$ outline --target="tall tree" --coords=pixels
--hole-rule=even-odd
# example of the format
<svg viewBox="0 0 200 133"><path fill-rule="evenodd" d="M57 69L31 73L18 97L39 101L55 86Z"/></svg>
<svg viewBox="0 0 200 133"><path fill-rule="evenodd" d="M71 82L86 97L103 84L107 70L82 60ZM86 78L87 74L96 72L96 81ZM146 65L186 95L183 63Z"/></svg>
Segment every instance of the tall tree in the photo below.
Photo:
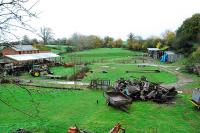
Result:
<svg viewBox="0 0 200 133"><path fill-rule="evenodd" d="M178 29L176 33L176 37L175 42L173 46L177 51L186 55L190 55L193 52L194 44L197 43L199 44L200 42L200 13L196 13L198 14L195 14L191 17L185 20L181 26Z"/></svg>
<svg viewBox="0 0 200 133"><path fill-rule="evenodd" d="M135 37L133 33L130 33L128 36L128 41L127 39L129 49L132 49L132 46L134 41L134 37Z"/></svg>
<svg viewBox="0 0 200 133"><path fill-rule="evenodd" d="M27 35L23 36L23 39L21 40L21 44L24 45L31 45L31 41Z"/></svg>
<svg viewBox="0 0 200 133"><path fill-rule="evenodd" d="M170 46L171 47L173 45L176 35L174 32L168 30L166 31L165 32L162 36L163 36L164 45Z"/></svg>
<svg viewBox="0 0 200 133"><path fill-rule="evenodd" d="M51 29L47 27L42 27L40 30L39 36L42 38L43 42L44 45L48 44L49 41L53 39L53 35L54 35Z"/></svg>
<svg viewBox="0 0 200 133"><path fill-rule="evenodd" d="M191 17L185 20L181 26L181 27L178 28L177 33L177 37L179 37L187 35L187 39L189 40L198 41L196 40L200 41L200 40L197 39L199 39L200 31L200 13L196 13L198 14L195 14Z"/></svg>
<svg viewBox="0 0 200 133"><path fill-rule="evenodd" d="M0 42L7 41L13 38L13 37L18 38L18 36L12 32L14 31L13 30L19 29L30 30L28 31L33 31L33 28L26 22L31 18L36 16L36 13L32 11L32 9L36 3L32 5L28 4L31 2L28 0L1 0L0 3ZM29 5L31 6L28 6Z"/></svg>
<svg viewBox="0 0 200 133"><path fill-rule="evenodd" d="M104 38L104 43L103 47L112 47L114 39L111 37L107 36L105 37Z"/></svg>
<svg viewBox="0 0 200 133"><path fill-rule="evenodd" d="M117 48L118 48L122 47L123 43L123 40L119 38L120 39L115 40L113 43L112 47Z"/></svg>

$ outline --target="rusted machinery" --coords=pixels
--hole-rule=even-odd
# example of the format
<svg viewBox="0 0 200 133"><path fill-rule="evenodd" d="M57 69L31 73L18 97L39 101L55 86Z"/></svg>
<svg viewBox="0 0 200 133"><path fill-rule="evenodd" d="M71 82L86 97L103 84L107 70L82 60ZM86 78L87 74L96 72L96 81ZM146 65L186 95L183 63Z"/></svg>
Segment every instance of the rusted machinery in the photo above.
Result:
<svg viewBox="0 0 200 133"><path fill-rule="evenodd" d="M170 88L166 88L157 83L150 82L144 77L140 78L142 79L132 80L134 81L129 80L125 80L123 79L117 80L114 86L113 91L117 92L121 92L128 96L129 96L134 100L151 100L162 103L171 101L177 94L177 92L175 88L174 87Z"/></svg>
<svg viewBox="0 0 200 133"><path fill-rule="evenodd" d="M120 130L122 130L122 133L125 133L125 128L122 128L120 124L119 123L115 125L109 132L110 133L120 133Z"/></svg>
<svg viewBox="0 0 200 133"><path fill-rule="evenodd" d="M109 107L109 105L119 108L124 111L128 111L127 110L129 106L132 102L132 99L124 94L120 92L104 92L104 95L106 99L107 104Z"/></svg>
<svg viewBox="0 0 200 133"><path fill-rule="evenodd" d="M125 129L120 126L122 125L118 123L107 133L120 133L120 129L122 132L123 133L125 133ZM85 131L80 129L76 126L74 127L70 127L67 132L68 133L90 133L92 132Z"/></svg>

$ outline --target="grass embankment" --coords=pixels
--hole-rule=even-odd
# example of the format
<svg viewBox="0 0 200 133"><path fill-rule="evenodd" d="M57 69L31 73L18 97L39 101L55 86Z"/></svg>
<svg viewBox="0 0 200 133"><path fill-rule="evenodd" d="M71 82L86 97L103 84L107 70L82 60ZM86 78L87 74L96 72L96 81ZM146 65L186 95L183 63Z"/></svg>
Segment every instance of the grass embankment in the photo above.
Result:
<svg viewBox="0 0 200 133"><path fill-rule="evenodd" d="M127 133L131 133L135 132L140 133L148 132L149 133L155 131L165 133L173 132L180 133L198 133L200 125L199 118L200 120L200 112L195 109L188 99L189 99L190 95L179 95L176 100L176 104L168 105L162 104L158 104L151 102L142 102L138 101L133 103L130 108L130 113L125 113L111 107L109 107L105 104L105 100L101 91L94 91L90 90L80 91L64 91L45 89L31 89L30 92L26 91L26 90L13 85L0 85L0 97L11 106L8 106L0 102L0 132L5 133L22 127L40 133L44 132L55 133L65 133L69 127L75 124L82 128L99 133L106 133L118 122L120 122L126 130ZM34 117L29 117L20 112L13 109L13 107L17 108L33 116ZM95 103L98 98L99 104Z"/></svg>

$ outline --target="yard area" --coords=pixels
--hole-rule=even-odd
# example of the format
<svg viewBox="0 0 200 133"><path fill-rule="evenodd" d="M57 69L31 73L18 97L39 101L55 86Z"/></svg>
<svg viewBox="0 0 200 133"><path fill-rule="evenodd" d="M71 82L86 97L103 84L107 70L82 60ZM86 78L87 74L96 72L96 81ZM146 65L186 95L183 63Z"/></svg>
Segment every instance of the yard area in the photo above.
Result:
<svg viewBox="0 0 200 133"><path fill-rule="evenodd" d="M86 62L98 62L107 61L112 62L117 59L131 59L129 58L136 56L144 54L141 52L135 52L127 50L120 48L98 48L96 49L88 50L77 52L72 53L64 54L61 56L63 57L65 61L71 61L71 57L76 56L78 61L79 60Z"/></svg>
<svg viewBox="0 0 200 133"><path fill-rule="evenodd" d="M145 76L148 80L153 82L168 83L173 83L177 81L177 77L172 74L164 71L162 71L158 73L154 71L159 69L160 68L151 66L139 67L137 65L133 64L106 64L98 63L100 64L91 65L91 69L93 72L87 74L89 75L82 80L88 82L92 79L102 79L111 80L111 83L113 83L120 78L130 79L139 78L142 76ZM102 71L106 71L108 73L103 73ZM126 72L129 71L128 73Z"/></svg>
<svg viewBox="0 0 200 133"><path fill-rule="evenodd" d="M187 132L197 133L200 125L199 121L200 117L200 112L197 111L189 101L190 95L178 95L174 105L157 104L152 102L142 102L138 101L133 103L130 108L130 113L125 113L119 110L117 110L111 107L107 107L106 103L101 91L94 91L90 90L80 91L64 91L45 89L29 89L30 92L27 91L14 85L4 85L0 87L1 99L6 101L10 106L0 103L0 120L0 132L7 132L22 127L37 132L47 132L51 133L60 132L66 132L69 127L75 125L75 124L81 128L100 133L108 132L117 122L121 123L128 133L135 132L160 132L167 133L171 132L182 133L189 133ZM34 117L30 117L14 109L15 107ZM95 103L98 98L99 104Z"/></svg>
<svg viewBox="0 0 200 133"><path fill-rule="evenodd" d="M67 132L68 128L76 124L79 127L92 132L102 133L106 133L118 122L125 128L127 133L131 133L135 132L140 133L151 133L158 132L167 133L171 132L182 133L198 133L200 125L200 113L192 104L189 100L191 98L191 94L178 94L178 95L173 104L159 104L149 101L148 102L134 101L129 110L130 113L126 113L114 108L107 106L103 95L103 91L99 90L86 89L79 91L75 90L73 91L28 87L21 87L11 84L1 84L0 89L0 132L5 133L21 128L25 128L38 133L63 133ZM137 78L144 76L150 81L168 84L175 83L179 80L175 74L162 70L156 66L152 66L138 67L138 63L143 63L143 53L130 51L119 48L112 49L108 48L102 48L61 55L66 62L70 62L70 58L75 55L84 62L93 62L88 65L90 70L82 80L81 82L90 82L91 79L109 79L113 83L120 78L130 79ZM74 68L66 68L61 66L51 68L55 75L68 76L74 73ZM194 79L195 87L200 85L195 81L200 81L200 78L194 75L188 75ZM35 80L27 72L21 76L22 78ZM194 87L191 83L183 87L188 89L190 86ZM148 57L144 57L147 64ZM36 78L35 82L38 82L40 78ZM44 79L39 82L43 82L46 83ZM161 72L155 72L155 70L159 70ZM97 99L99 102L97 105Z"/></svg>

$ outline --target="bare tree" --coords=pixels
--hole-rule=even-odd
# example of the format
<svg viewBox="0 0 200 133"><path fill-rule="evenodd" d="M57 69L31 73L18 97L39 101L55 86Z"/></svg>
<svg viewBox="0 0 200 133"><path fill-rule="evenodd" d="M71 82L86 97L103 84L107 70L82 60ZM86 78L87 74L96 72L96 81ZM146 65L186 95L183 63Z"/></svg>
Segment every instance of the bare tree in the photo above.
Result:
<svg viewBox="0 0 200 133"><path fill-rule="evenodd" d="M51 29L47 27L44 27L40 29L40 31L39 35L42 39L45 46L52 38L53 40L53 33Z"/></svg>
<svg viewBox="0 0 200 133"><path fill-rule="evenodd" d="M32 17L36 17L36 13L32 11L32 9L35 5L38 2L33 3L29 0L1 0L0 3L0 42L11 40L9 39L14 37L13 36L17 38L17 35L13 33L13 30L22 29L26 30L33 31L33 29L28 23L28 22Z"/></svg>

